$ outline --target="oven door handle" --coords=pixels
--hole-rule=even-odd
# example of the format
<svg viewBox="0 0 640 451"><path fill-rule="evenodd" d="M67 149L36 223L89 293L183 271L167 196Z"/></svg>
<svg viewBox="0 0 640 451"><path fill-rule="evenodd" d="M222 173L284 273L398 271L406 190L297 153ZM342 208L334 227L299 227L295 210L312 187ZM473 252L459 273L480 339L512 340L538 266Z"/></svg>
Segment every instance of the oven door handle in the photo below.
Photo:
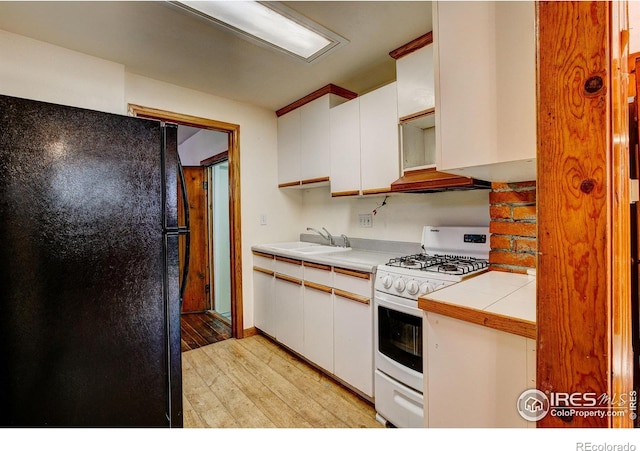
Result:
<svg viewBox="0 0 640 451"><path fill-rule="evenodd" d="M423 311L419 308L416 300L411 300L376 291L374 298L374 303L377 310L377 306L382 306L390 309L399 311L410 315L422 317Z"/></svg>

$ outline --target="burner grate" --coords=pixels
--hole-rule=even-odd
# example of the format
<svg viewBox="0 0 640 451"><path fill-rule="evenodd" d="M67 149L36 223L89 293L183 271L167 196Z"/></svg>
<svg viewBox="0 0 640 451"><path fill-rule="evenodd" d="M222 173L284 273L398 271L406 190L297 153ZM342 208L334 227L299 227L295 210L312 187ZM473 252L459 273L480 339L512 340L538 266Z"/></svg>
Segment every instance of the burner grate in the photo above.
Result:
<svg viewBox="0 0 640 451"><path fill-rule="evenodd" d="M462 275L471 273L488 267L488 261L484 259L480 259L462 256L444 255L416 254L412 255L390 259L386 266L407 268L412 269L450 274Z"/></svg>

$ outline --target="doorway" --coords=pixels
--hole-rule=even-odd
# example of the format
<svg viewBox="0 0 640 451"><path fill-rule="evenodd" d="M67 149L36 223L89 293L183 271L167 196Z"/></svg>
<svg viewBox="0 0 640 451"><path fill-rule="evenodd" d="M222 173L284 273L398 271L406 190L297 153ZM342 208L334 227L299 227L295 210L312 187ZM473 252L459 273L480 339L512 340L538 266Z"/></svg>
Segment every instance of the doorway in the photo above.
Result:
<svg viewBox="0 0 640 451"><path fill-rule="evenodd" d="M226 203L223 199L223 194L218 195L218 199L213 210L219 212L216 218L212 219L208 213L209 209L205 209L206 239L203 250L206 254L208 267L203 273L197 275L199 282L208 281L209 283L200 283L208 292L208 300L204 307L215 313L215 303L211 303L211 295L216 296L215 289L211 283L215 284L216 277L215 262L217 257L219 265L222 269L225 265L219 259L225 258L228 276L227 293L220 293L221 297L228 296L228 310L226 314L231 324L231 336L235 338L243 338L242 278L240 219L240 180L239 125L162 110L129 104L130 115L155 119L178 124L180 132L180 126L186 126L190 128L211 130L225 133L227 138L226 161L213 161L209 159L199 160L198 169L207 185L200 184L200 191L213 189L215 183L226 183ZM215 230L213 230L213 239L209 239L210 230L209 225L218 220L222 221L224 216L221 212L226 204L227 219L227 251L216 253L213 247L217 239ZM218 174L216 182L209 184L208 176L215 177L216 170ZM214 199L216 195L207 194L207 198ZM226 169L226 178L220 173ZM218 169L207 169L219 165ZM226 315L220 315L223 319Z"/></svg>

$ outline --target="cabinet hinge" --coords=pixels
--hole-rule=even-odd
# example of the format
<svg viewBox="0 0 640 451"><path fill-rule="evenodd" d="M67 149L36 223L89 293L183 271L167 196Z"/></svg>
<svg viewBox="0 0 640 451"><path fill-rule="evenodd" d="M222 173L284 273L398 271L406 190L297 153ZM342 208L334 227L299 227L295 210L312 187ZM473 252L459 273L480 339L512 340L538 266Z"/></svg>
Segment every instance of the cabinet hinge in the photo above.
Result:
<svg viewBox="0 0 640 451"><path fill-rule="evenodd" d="M203 181L203 190L208 190L208 183L207 181Z"/></svg>

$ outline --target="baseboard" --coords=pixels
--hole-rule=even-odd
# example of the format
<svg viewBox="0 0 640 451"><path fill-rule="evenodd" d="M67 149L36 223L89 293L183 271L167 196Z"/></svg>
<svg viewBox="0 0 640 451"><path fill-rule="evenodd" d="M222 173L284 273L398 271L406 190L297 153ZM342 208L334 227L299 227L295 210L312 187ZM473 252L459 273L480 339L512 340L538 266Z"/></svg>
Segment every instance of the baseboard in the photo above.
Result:
<svg viewBox="0 0 640 451"><path fill-rule="evenodd" d="M259 334L259 332L257 328L255 327L250 327L252 328L244 329L243 332L243 338L245 338Z"/></svg>

